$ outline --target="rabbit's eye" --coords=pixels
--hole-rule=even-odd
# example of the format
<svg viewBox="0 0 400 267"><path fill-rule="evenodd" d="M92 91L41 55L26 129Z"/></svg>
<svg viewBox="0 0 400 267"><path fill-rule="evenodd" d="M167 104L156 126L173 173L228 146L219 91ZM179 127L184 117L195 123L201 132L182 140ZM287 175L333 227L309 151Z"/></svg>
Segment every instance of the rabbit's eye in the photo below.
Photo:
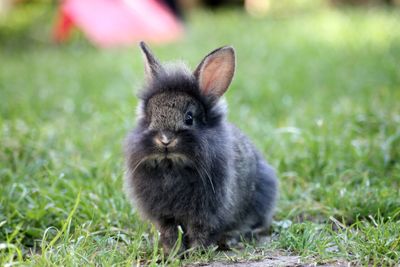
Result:
<svg viewBox="0 0 400 267"><path fill-rule="evenodd" d="M193 116L192 111L191 113L190 111L186 113L185 116L185 124L189 126L191 126L193 123Z"/></svg>

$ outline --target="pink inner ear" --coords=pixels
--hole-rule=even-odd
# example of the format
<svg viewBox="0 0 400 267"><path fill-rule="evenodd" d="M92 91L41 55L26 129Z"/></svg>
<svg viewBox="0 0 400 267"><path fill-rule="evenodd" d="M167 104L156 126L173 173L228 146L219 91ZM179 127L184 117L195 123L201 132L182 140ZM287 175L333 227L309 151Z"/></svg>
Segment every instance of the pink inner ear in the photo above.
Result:
<svg viewBox="0 0 400 267"><path fill-rule="evenodd" d="M215 95L219 97L223 95L227 89L231 81L233 76L234 68L235 63L231 53L227 51L225 51L219 55L211 56L205 61L200 76L200 87L205 95Z"/></svg>
<svg viewBox="0 0 400 267"><path fill-rule="evenodd" d="M222 74L218 73L221 71L217 67L221 65L222 61L220 58L216 58L212 59L209 59L207 63L208 67L203 71L203 77L206 79L202 79L203 83L201 88L204 88L204 93L208 94L210 90L211 89L218 87L218 77Z"/></svg>

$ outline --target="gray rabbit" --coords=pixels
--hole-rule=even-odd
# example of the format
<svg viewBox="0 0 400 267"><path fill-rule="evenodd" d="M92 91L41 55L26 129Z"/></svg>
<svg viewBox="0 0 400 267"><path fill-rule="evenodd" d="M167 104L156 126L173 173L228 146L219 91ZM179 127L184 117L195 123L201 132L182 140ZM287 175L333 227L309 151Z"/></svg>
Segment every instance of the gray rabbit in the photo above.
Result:
<svg viewBox="0 0 400 267"><path fill-rule="evenodd" d="M226 119L226 106L221 98L230 85L235 69L235 53L233 48L229 46L219 48L206 55L194 72L189 71L183 64L161 65L152 54L146 44L142 42L140 46L144 54L147 82L140 95L138 110L137 126L127 137L125 147L127 169L125 183L127 193L142 216L154 223L161 235L160 240L166 253L170 252L178 237L178 225L183 231L182 250L194 247L205 247L215 244L224 247L228 239L262 229L266 230L270 225L277 195L278 182L273 170L266 162L246 136Z"/></svg>

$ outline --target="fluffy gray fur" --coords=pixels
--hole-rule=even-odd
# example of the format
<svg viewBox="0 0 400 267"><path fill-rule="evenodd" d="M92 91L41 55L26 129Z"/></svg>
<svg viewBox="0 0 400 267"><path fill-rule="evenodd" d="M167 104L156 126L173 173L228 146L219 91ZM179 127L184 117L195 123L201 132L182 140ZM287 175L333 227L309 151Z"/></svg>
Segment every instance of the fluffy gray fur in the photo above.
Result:
<svg viewBox="0 0 400 267"><path fill-rule="evenodd" d="M127 171L125 181L126 192L142 216L154 223L161 234L161 242L166 253L170 252L178 237L178 225L184 230L182 250L192 247L204 247L214 244L224 245L226 240L240 234L247 234L257 229L267 229L270 225L277 195L277 180L273 170L245 135L233 125L227 122L225 106L220 98L227 89L234 74L235 55L232 47L223 47L215 50L208 54L193 73L183 66L163 66L158 62L145 44L141 43L146 65L147 83L140 97L137 127L127 136L125 148Z"/></svg>

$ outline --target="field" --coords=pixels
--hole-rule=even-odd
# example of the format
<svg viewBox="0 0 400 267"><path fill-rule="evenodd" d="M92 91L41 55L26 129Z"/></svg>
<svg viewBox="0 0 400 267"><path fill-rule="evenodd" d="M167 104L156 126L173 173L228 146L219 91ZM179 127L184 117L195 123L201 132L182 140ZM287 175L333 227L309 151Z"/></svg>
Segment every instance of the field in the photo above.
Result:
<svg viewBox="0 0 400 267"><path fill-rule="evenodd" d="M58 46L38 41L33 36L44 34L39 28L28 29L31 36L18 39L12 31L0 36L0 265L76 266L95 265L130 266L140 264L178 266L216 261L231 262L262 259L271 255L298 255L303 263L323 263L348 262L355 265L394 265L400 262L400 30L400 10L378 9L321 9L274 13L263 19L252 18L239 11L223 10L216 12L196 11L188 17L187 37L178 43L152 48L162 61L184 59L193 69L204 55L218 46L231 43L237 51L236 76L227 94L230 111L229 118L250 136L268 160L277 170L280 182L280 196L270 241L262 244L246 243L242 249L228 255L211 248L203 254L194 252L185 260L176 256L164 257L157 249L157 234L150 224L142 222L131 207L122 190L123 172L122 144L125 135L135 124L136 93L143 81L143 68L139 49L135 47L105 51L93 48L78 35L68 45Z"/></svg>

